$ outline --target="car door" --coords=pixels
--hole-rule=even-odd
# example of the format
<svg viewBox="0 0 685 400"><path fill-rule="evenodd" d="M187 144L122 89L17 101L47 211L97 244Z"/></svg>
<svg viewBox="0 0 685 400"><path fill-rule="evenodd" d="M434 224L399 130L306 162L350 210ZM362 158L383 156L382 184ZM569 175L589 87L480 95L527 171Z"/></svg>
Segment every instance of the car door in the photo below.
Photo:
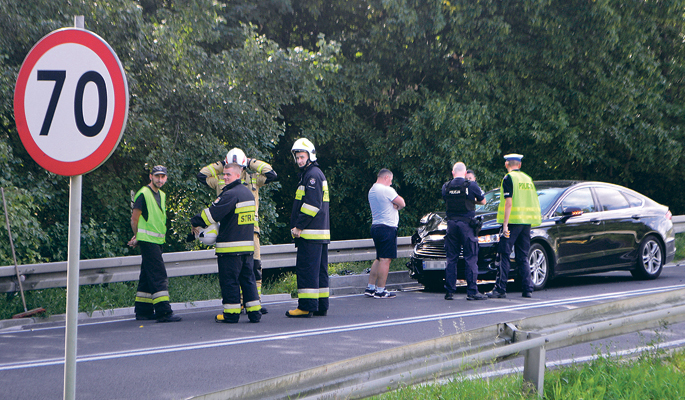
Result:
<svg viewBox="0 0 685 400"><path fill-rule="evenodd" d="M598 186L593 188L600 206L600 211L601 218L604 222L605 232L605 239L606 253L603 259L603 265L610 266L630 265L635 256L630 254L635 251L639 245L636 230L640 224L639 208L632 208L628 198L618 188Z"/></svg>
<svg viewBox="0 0 685 400"><path fill-rule="evenodd" d="M556 222L554 243L557 255L556 273L567 273L593 269L602 263L598 260L602 258L605 250L603 240L604 226L599 214L597 205L589 187L582 187L569 191L561 200L552 217ZM584 212L577 216L564 217L564 211L575 207Z"/></svg>

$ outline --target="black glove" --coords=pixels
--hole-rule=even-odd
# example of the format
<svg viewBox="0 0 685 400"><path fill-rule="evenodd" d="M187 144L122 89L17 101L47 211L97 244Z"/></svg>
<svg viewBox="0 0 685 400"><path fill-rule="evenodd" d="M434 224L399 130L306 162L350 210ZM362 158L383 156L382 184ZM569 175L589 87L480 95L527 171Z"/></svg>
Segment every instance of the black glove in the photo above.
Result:
<svg viewBox="0 0 685 400"><path fill-rule="evenodd" d="M196 239L194 233L191 232L186 236L185 241L189 243L189 242L193 242Z"/></svg>

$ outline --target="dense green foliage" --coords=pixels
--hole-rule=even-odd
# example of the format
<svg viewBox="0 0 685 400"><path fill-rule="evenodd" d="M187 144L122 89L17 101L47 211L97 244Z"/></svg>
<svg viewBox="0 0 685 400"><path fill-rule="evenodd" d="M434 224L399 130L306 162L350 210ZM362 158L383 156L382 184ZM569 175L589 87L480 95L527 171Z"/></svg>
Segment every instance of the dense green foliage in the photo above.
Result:
<svg viewBox="0 0 685 400"><path fill-rule="evenodd" d="M461 160L476 171L483 187L494 188L503 174L502 154L519 152L525 155L523 169L535 179L582 179L606 181L626 185L670 206L674 214L685 214L684 172L678 167L683 158L685 0L623 2L614 0L583 1L355 0L112 0L103 2L64 0L0 0L0 177L0 185L6 188L19 264L66 259L68 178L48 173L29 158L16 132L12 101L17 74L25 55L40 38L59 27L73 26L73 15L84 15L86 28L100 35L113 47L125 67L130 91L130 111L124 138L110 160L83 179L82 259L131 254L125 244L130 236L130 195L147 182L147 168L160 163L169 167L168 195L170 226L165 252L187 250L198 245L183 243L190 217L213 199L211 191L199 185L194 177L201 167L221 158L230 147L240 147L250 156L272 163L282 180L266 188L260 212L264 243L288 243L288 221L298 173L289 151L294 139L305 136L314 142L331 190L332 239L367 238L370 214L365 197L378 169L388 166L395 174L395 184L409 206L401 212L401 234L409 234L423 212L441 207L439 190L454 162ZM6 229L0 229L0 265L12 264Z"/></svg>

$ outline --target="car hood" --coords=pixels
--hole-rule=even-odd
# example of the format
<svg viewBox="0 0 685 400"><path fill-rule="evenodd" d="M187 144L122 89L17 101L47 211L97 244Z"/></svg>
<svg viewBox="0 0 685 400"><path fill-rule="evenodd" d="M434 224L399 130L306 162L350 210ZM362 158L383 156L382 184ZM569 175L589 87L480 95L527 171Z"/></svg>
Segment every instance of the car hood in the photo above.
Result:
<svg viewBox="0 0 685 400"><path fill-rule="evenodd" d="M442 235L446 234L447 226L446 216L444 212L428 213L423 217L417 230L417 235L421 239L428 235ZM483 213L477 213L475 218L480 218L484 221L481 230L481 234L493 234L499 232L502 224L496 221L497 213L495 212L487 212Z"/></svg>

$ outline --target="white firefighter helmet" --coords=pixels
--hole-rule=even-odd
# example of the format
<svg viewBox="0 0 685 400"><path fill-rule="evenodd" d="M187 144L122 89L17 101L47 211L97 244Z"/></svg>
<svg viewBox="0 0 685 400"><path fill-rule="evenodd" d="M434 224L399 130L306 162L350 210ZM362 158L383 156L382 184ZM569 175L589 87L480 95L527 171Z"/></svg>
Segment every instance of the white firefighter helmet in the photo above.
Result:
<svg viewBox="0 0 685 400"><path fill-rule="evenodd" d="M225 165L232 164L236 164L244 168L247 167L247 157L243 151L237 148L232 148L227 154L225 160Z"/></svg>
<svg viewBox="0 0 685 400"><path fill-rule="evenodd" d="M209 246L214 245L216 241L219 229L219 223L214 223L216 224L211 224L205 228L201 228L199 233L196 235L196 239L202 243Z"/></svg>
<svg viewBox="0 0 685 400"><path fill-rule="evenodd" d="M293 146L291 150L294 158L297 152L307 152L309 155L309 159L313 162L317 160L316 151L314 146L311 141L305 138L301 138L296 141Z"/></svg>

